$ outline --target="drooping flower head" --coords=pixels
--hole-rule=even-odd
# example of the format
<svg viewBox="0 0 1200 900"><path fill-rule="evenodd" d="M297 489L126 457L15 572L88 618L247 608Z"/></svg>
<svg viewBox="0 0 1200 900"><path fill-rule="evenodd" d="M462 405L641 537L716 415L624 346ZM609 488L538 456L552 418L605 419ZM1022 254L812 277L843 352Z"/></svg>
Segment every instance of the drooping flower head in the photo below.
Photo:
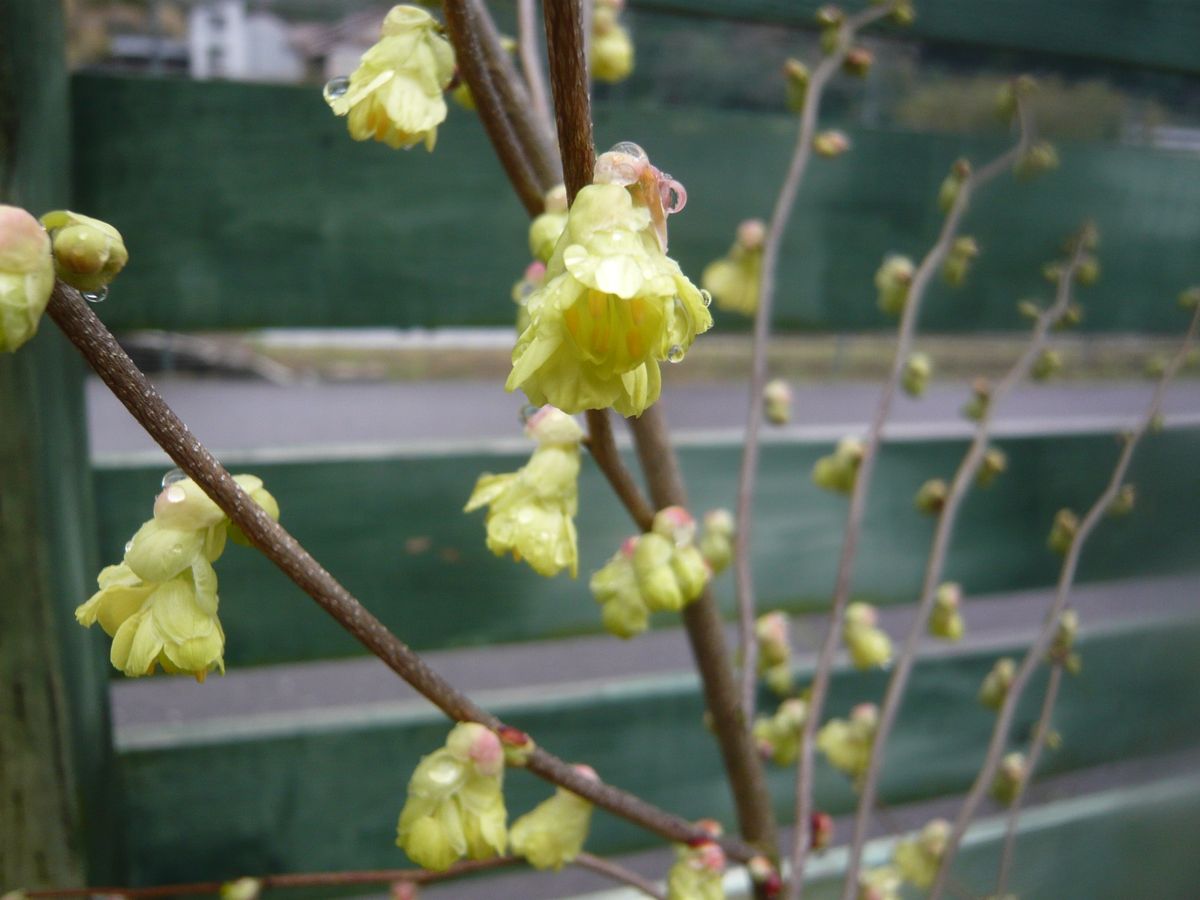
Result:
<svg viewBox="0 0 1200 900"><path fill-rule="evenodd" d="M445 746L422 758L409 781L407 797L398 822L396 843L419 865L442 872L461 858L487 859L504 853L507 842L507 815L502 792L504 753L500 740L492 731L476 723L459 723L448 734Z"/></svg>
<svg viewBox="0 0 1200 900"><path fill-rule="evenodd" d="M438 126L448 115L443 92L452 79L455 66L454 53L449 43L440 33L440 26L429 13L415 6L401 5L393 8L382 23L380 40L363 54L358 68L351 74L348 83L326 86L326 99L336 116L348 116L348 129L353 139L361 141L371 139L382 142L395 149L411 147L422 141L431 152L436 142Z"/></svg>
<svg viewBox="0 0 1200 900"><path fill-rule="evenodd" d="M802 733L808 714L808 704L800 698L790 698L782 702L773 716L761 716L755 721L752 732L757 747L761 755L781 766L789 766L794 763L799 752Z"/></svg>
<svg viewBox="0 0 1200 900"><path fill-rule="evenodd" d="M934 819L926 824L919 833L898 842L893 852L893 863L899 875L907 882L922 890L930 888L935 880L947 847L951 831L950 823L942 819Z"/></svg>
<svg viewBox="0 0 1200 900"><path fill-rule="evenodd" d="M101 291L115 278L128 262L128 252L118 230L106 222L66 210L59 210L44 214L41 219L51 238L57 276L65 282L82 291L93 292Z"/></svg>
<svg viewBox="0 0 1200 900"><path fill-rule="evenodd" d="M854 666L859 669L866 669L889 666L892 656L892 645L889 636L877 626L878 616L876 609L869 604L857 602L848 605L845 612L843 638Z"/></svg>
<svg viewBox="0 0 1200 900"><path fill-rule="evenodd" d="M36 332L40 318L45 309L54 286L54 268L49 237L35 218L23 209L12 206L0 205L0 352L12 352L29 340Z"/></svg>
<svg viewBox="0 0 1200 900"><path fill-rule="evenodd" d="M487 546L497 557L510 552L516 561L525 560L540 574L550 578L566 568L574 578L577 573L577 540L574 519L578 505L579 445L584 432L571 417L547 405L530 417L525 431L539 443L528 463L515 473L481 475L463 511L468 513L487 505Z"/></svg>
<svg viewBox="0 0 1200 900"><path fill-rule="evenodd" d="M513 853L524 857L534 868L558 870L571 861L581 852L588 833L593 804L560 786L554 795L514 822L510 830L510 838ZM576 765L575 769L586 777L596 780L596 772L586 765Z"/></svg>
<svg viewBox="0 0 1200 900"><path fill-rule="evenodd" d="M832 766L850 777L856 785L864 775L868 767L878 725L878 709L874 704L864 703L853 708L849 720L832 719L823 726L817 734L816 745Z"/></svg>
<svg viewBox="0 0 1200 900"><path fill-rule="evenodd" d="M614 83L624 80L632 72L634 64L634 47L628 32L618 18L624 6L624 0L595 0L592 17L592 39L590 59L592 77L600 81Z"/></svg>
<svg viewBox="0 0 1200 900"><path fill-rule="evenodd" d="M720 833L718 824L714 822L715 827L714 840L701 841L697 846L676 845L676 861L669 871L667 881L667 900L725 900L723 879L726 863L724 851L715 839Z"/></svg>
<svg viewBox="0 0 1200 900"><path fill-rule="evenodd" d="M696 337L713 324L702 294L665 253L667 215L681 208L686 197L679 185L650 165L643 151L633 145L620 145L597 160L596 183L581 190L569 210L567 224L550 259L542 286L526 300L530 321L513 350L513 367L506 384L508 390L522 389L534 404L550 404L568 413L612 407L625 416L637 416L656 401L661 391L660 361L680 361Z"/></svg>
<svg viewBox="0 0 1200 900"><path fill-rule="evenodd" d="M732 311L752 317L758 306L761 275L761 264L766 228L762 220L752 219L740 223L736 239L726 256L709 264L704 270L702 276L702 286L711 293L720 309Z"/></svg>

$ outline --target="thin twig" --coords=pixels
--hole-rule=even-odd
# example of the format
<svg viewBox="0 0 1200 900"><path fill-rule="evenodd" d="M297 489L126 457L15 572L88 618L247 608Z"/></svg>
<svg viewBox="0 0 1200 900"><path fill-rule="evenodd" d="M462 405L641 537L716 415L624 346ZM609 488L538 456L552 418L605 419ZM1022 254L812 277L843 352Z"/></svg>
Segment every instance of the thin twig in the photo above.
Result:
<svg viewBox="0 0 1200 900"><path fill-rule="evenodd" d="M161 448L203 490L263 554L372 653L454 721L476 721L494 730L503 724L443 678L386 627L308 553L301 544L251 500L204 445L198 441L132 361L77 291L59 282L50 299L48 313L110 389ZM707 833L627 792L580 774L573 766L538 747L526 766L531 772L661 836L676 842L708 838ZM732 857L745 861L757 852L736 838L721 841Z"/></svg>
<svg viewBox="0 0 1200 900"><path fill-rule="evenodd" d="M1076 237L1071 257L1059 274L1055 301L1039 315L1026 349L993 390L976 427L974 438L957 471L938 519L913 620L888 682L869 761L861 786L842 900L850 900L857 889L857 871L861 862L889 739L905 696L909 679L944 570L959 511L984 460L998 403L1031 371L1053 325L1060 320L1070 304L1075 274L1086 255L1085 242L1081 235Z"/></svg>
<svg viewBox="0 0 1200 900"><path fill-rule="evenodd" d="M807 717L801 740L796 790L796 823L792 859L792 876L788 888L788 900L798 900L802 892L802 882L809 844L809 839L815 734L821 720L841 631L841 621L849 599L854 562L865 513L867 499L885 424L910 351L925 291L949 250L973 192L1009 167L1027 147L1031 134L1027 117L1022 110L1019 117L1021 131L1017 145L965 179L945 219L937 241L924 258L914 274L901 320L894 359L868 430L850 502L839 560L828 629L822 644L811 689Z"/></svg>
<svg viewBox="0 0 1200 900"><path fill-rule="evenodd" d="M773 858L777 853L776 827L762 762L751 739L741 709L720 613L710 590L684 609L683 617L738 814L740 830L745 840ZM594 152L588 80L583 48L580 0L544 3L550 73L566 187L570 198L593 180ZM634 441L654 507L688 506L687 494L660 407L656 404L631 422Z"/></svg>
<svg viewBox="0 0 1200 900"><path fill-rule="evenodd" d="M517 7L518 41L518 51L525 81L534 115L538 118L547 134L553 134L554 128L548 91L543 72L539 50L540 45L537 10L537 0L518 0Z"/></svg>
<svg viewBox="0 0 1200 900"><path fill-rule="evenodd" d="M757 645L755 633L756 604L750 554L753 502L758 470L763 401L762 396L767 376L767 353L778 263L783 237L789 223L798 190L812 154L812 144L825 87L841 66L858 29L890 13L890 6L879 6L867 9L847 22L840 48L823 59L814 72L807 91L797 140L788 170L777 197L764 241L757 311L755 316L747 425L737 493L735 542L734 546L735 588L738 614L741 669L740 696L746 722L751 723L754 717L757 680Z"/></svg>
<svg viewBox="0 0 1200 900"><path fill-rule="evenodd" d="M651 528L655 512L643 495L630 472L621 461L616 444L607 410L588 410L586 414L588 433L586 444L597 466L608 480L614 492L628 511L640 530L647 531Z"/></svg>
<svg viewBox="0 0 1200 900"><path fill-rule="evenodd" d="M636 889L644 894L657 900L666 900L666 895L655 883L633 871L610 860L585 852L580 852L573 861L575 865L628 885Z"/></svg>
<svg viewBox="0 0 1200 900"><path fill-rule="evenodd" d="M1159 414L1167 387L1185 361L1200 328L1200 308L1198 306L1179 350L1169 363L1157 385L1147 411L1133 432L1125 436L1124 445L1107 486L1082 520L1062 565L1054 599L1042 628L1018 668L999 712L981 770L963 802L951 833L938 875L929 895L929 900L938 900L943 891L963 836L994 777L1005 749L1021 696L1034 670L1045 655L1053 640L1062 614L1067 606L1080 555L1087 540L1118 494L1138 444Z"/></svg>
<svg viewBox="0 0 1200 900"><path fill-rule="evenodd" d="M513 866L525 862L521 857L505 856L491 859L466 861L455 864L445 871L436 871L424 869L396 869L303 873L293 873L253 876L264 890L275 889L366 885L402 882L423 885L449 880L465 875ZM64 889L32 890L23 892L26 897L74 897L100 895L140 898L218 894L226 881L206 881L141 887L104 886Z"/></svg>
<svg viewBox="0 0 1200 900"><path fill-rule="evenodd" d="M1063 674L1063 663L1055 660L1051 667L1041 712L1036 725L1027 757L1024 777L1018 785L1007 816L1006 833L999 870L998 883L994 896L1001 898L1005 896L1015 852L1015 846L1022 801L1034 774L1049 735L1054 710Z"/></svg>

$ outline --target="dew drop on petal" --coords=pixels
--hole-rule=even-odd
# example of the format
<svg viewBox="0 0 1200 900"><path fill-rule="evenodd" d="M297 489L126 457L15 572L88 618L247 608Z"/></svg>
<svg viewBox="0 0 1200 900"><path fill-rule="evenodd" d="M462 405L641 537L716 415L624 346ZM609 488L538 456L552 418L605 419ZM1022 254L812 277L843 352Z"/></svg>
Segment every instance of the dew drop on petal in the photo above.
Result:
<svg viewBox="0 0 1200 900"><path fill-rule="evenodd" d="M186 480L187 476L180 468L173 468L164 474L161 481L162 488L166 488L181 481Z"/></svg>
<svg viewBox="0 0 1200 900"><path fill-rule="evenodd" d="M639 145L633 142L627 141L623 141L616 144L611 148L610 152L626 154L640 160L648 160L648 156L643 148Z"/></svg>
<svg viewBox="0 0 1200 900"><path fill-rule="evenodd" d="M531 418L536 415L540 408L531 404L526 404L519 410L519 420L523 425L528 423Z"/></svg>
<svg viewBox="0 0 1200 900"><path fill-rule="evenodd" d="M104 302L108 295L108 286L101 286L97 291L87 291L81 292L81 296L89 303L96 304Z"/></svg>
<svg viewBox="0 0 1200 900"><path fill-rule="evenodd" d="M712 296L710 292L705 289L701 289L700 293L704 306L707 307L711 306L712 300Z"/></svg>
<svg viewBox="0 0 1200 900"><path fill-rule="evenodd" d="M133 546L133 541L127 541L124 547L124 552L129 553Z"/></svg>
<svg viewBox="0 0 1200 900"><path fill-rule="evenodd" d="M176 483L166 488L165 495L165 499L170 503L178 503L182 502L186 499L187 495L185 490Z"/></svg>
<svg viewBox="0 0 1200 900"><path fill-rule="evenodd" d="M685 350L679 345L677 344L670 347L667 353L667 359L672 363L678 363L682 361L685 355Z"/></svg>
<svg viewBox="0 0 1200 900"><path fill-rule="evenodd" d="M330 79L325 85L323 91L323 95L326 102L330 102L339 98L346 94L350 85L350 79L344 75Z"/></svg>

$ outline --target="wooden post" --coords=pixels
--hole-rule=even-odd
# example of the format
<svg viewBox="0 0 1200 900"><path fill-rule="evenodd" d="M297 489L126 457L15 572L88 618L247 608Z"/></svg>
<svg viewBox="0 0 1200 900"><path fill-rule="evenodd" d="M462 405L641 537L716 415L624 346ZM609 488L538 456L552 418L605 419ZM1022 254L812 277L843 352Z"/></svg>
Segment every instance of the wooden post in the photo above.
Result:
<svg viewBox="0 0 1200 900"><path fill-rule="evenodd" d="M44 320L39 335L18 353L0 355L0 890L76 885L117 876L118 844L112 820L115 793L108 714L106 662L101 643L74 623L70 612L95 589L95 538L82 390L83 366L50 321ZM5 0L0 5L0 200L38 213L68 204L69 117L62 4L53 0Z"/></svg>

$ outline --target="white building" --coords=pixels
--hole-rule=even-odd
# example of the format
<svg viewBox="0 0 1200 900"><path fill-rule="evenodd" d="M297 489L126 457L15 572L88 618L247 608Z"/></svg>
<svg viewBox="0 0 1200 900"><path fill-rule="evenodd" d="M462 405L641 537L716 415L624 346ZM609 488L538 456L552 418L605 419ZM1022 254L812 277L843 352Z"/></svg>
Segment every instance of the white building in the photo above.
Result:
<svg viewBox="0 0 1200 900"><path fill-rule="evenodd" d="M302 80L305 75L304 61L292 45L288 26L282 19L268 12L247 9L246 0L200 0L190 9L188 35L190 75L198 80L215 78L254 81L293 82Z"/></svg>

